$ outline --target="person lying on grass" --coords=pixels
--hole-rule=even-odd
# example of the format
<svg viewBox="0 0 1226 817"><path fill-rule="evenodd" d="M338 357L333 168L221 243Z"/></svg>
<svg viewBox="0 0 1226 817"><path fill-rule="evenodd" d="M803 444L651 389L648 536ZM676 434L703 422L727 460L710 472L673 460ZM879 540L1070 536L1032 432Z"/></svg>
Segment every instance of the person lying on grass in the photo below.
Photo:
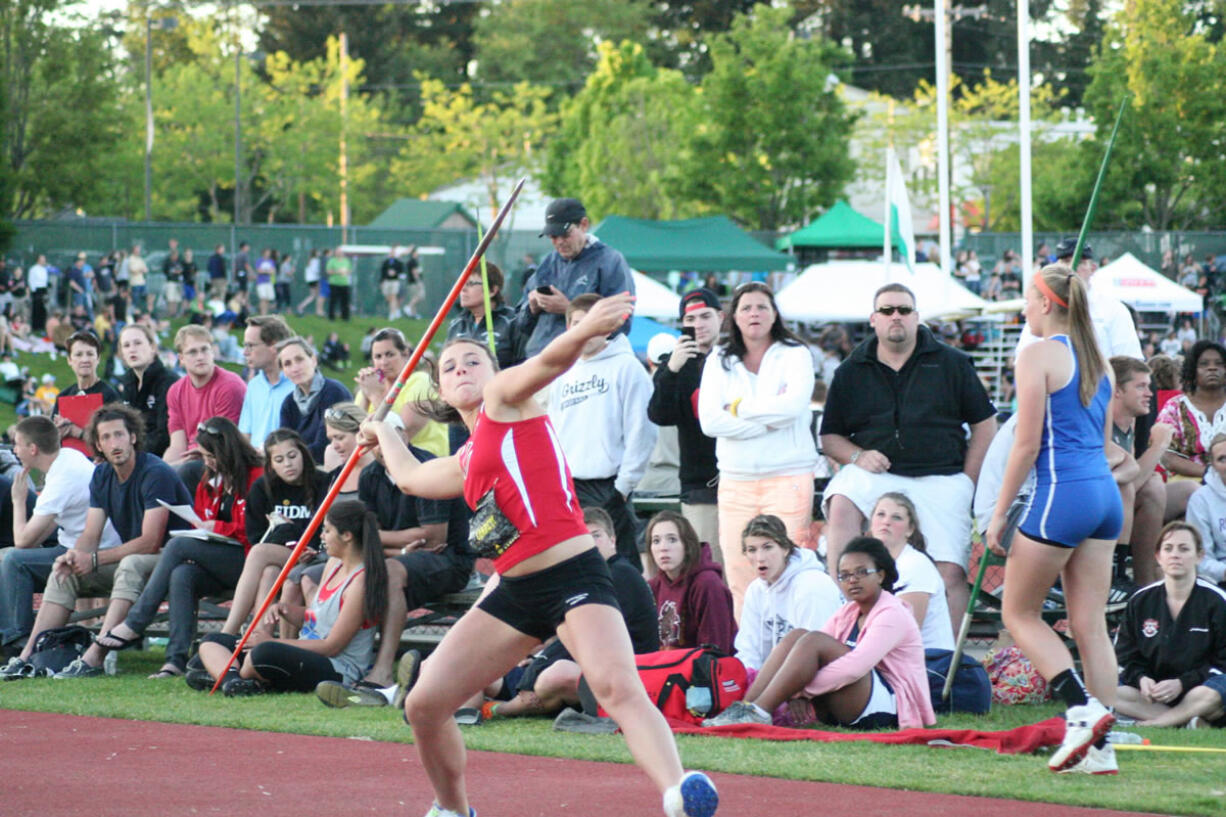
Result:
<svg viewBox="0 0 1226 817"><path fill-rule="evenodd" d="M387 608L387 575L376 520L359 501L345 500L334 503L323 524L323 541L330 555L319 588L305 609L280 602L269 609L268 617L274 621L288 619L301 628L299 639L272 639L262 630L255 631L247 642L251 648L229 670L220 687L226 696L254 695L270 690L310 692L322 681L356 681L373 659L374 636ZM204 672L188 672L188 684L205 690L222 673L238 642L237 636L218 633L205 636L199 652Z"/></svg>
<svg viewBox="0 0 1226 817"><path fill-rule="evenodd" d="M860 536L849 542L839 557L837 579L848 601L819 632L792 630L771 653L742 701L735 702L718 716L704 721L704 727L737 724L771 724L774 710L787 703L792 721L803 724L818 719L827 724L860 729L915 727L936 723L930 700L920 629L907 606L890 592L898 577L892 557L879 540Z"/></svg>
<svg viewBox="0 0 1226 817"><path fill-rule="evenodd" d="M560 641L555 637L467 703L456 714L457 721L463 724L476 724L493 717L509 717L556 714L566 706L578 706L581 670ZM617 553L613 520L604 509L597 507L583 508L584 521L610 571L616 597L636 654L655 652L659 645L654 598L643 576L622 556Z"/></svg>
<svg viewBox="0 0 1226 817"><path fill-rule="evenodd" d="M1226 592L1209 581L1197 577L1197 565L1204 555L1204 546L1196 527L1178 520L1165 526L1159 537L1155 555L1164 580L1140 589L1129 601L1114 644L1120 668L1120 683L1117 694L1117 713L1136 719L1141 726L1183 726L1199 718L1218 727L1226 724Z"/></svg>

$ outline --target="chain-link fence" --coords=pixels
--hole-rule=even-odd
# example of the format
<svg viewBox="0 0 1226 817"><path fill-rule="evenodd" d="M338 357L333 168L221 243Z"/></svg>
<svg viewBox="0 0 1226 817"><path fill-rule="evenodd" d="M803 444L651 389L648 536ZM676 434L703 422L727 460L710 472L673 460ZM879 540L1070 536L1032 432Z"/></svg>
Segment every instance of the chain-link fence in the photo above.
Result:
<svg viewBox="0 0 1226 817"><path fill-rule="evenodd" d="M292 254L296 272L293 283L294 300L305 297L304 267L311 251L340 246L342 228L307 225L247 225L236 228L225 224L104 222L91 220L83 222L30 221L16 223L17 232L6 256L10 265L29 266L42 253L51 265L66 271L78 252L85 251L89 262L94 265L103 254L140 245L150 267L149 284L151 292L160 293L162 285L161 264L171 238L178 239L181 252L189 247L203 276L208 258L219 245L223 246L231 274L233 253L240 241L250 243L253 265L264 248ZM417 245L426 288L426 297L420 308L428 312L436 311L478 242L476 230L401 230L349 227L347 245ZM504 231L496 237L487 254L488 260L498 264L507 279L506 296L513 303L519 296L522 273L529 262L525 255L537 261L552 249L548 241L532 231ZM354 259L353 301L358 314L382 314L384 301L377 282L381 256L360 256Z"/></svg>
<svg viewBox="0 0 1226 817"><path fill-rule="evenodd" d="M1184 256L1191 254L1197 262L1203 262L1207 255L1216 257L1226 255L1226 232L1148 232L1140 231L1120 232L1090 232L1086 240L1092 247L1096 258L1115 259L1127 251L1155 270L1161 270L1164 256L1169 250L1178 263ZM1021 244L1020 233L981 233L966 235L959 248L974 249L985 267L998 260L1005 250L1019 251ZM1077 236L1073 233L1035 233L1034 249L1045 243L1052 249L1063 238Z"/></svg>

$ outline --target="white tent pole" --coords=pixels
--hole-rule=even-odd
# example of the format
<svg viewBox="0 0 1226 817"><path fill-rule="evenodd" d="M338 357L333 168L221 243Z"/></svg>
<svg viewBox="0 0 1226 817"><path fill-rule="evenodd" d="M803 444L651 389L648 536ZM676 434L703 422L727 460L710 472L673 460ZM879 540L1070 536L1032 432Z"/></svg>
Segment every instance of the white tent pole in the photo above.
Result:
<svg viewBox="0 0 1226 817"><path fill-rule="evenodd" d="M1023 289L1028 285L1033 265L1034 252L1031 174L1031 117L1030 38L1028 4L1025 0L1018 0L1018 75L1019 97L1020 195L1020 217L1022 276Z"/></svg>
<svg viewBox="0 0 1226 817"><path fill-rule="evenodd" d="M891 278L892 248L892 228L890 188L890 183L893 154L893 147L887 147L886 158L886 182L884 194L884 244L883 248L884 274L884 283L888 283Z"/></svg>
<svg viewBox="0 0 1226 817"><path fill-rule="evenodd" d="M949 86L947 40L947 17L946 0L935 0L935 49L937 109L939 229L939 243L940 267L943 273L949 276L951 269L950 180L948 106Z"/></svg>

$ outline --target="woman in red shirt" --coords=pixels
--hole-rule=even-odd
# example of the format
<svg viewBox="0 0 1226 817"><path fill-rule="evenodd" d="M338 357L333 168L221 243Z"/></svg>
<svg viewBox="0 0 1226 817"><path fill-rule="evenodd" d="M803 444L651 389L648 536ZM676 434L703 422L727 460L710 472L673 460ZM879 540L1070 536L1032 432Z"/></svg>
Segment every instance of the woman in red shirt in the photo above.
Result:
<svg viewBox="0 0 1226 817"><path fill-rule="evenodd" d="M201 521L194 529L178 532L166 545L154 571L124 621L96 640L103 649L124 649L138 644L163 600L169 600L169 637L163 667L150 678L182 677L195 634L198 599L208 595L229 594L237 585L249 546L246 530L246 502L252 483L263 474L262 459L229 418L217 416L198 425L196 441L204 462L204 473L196 489L194 509Z"/></svg>
<svg viewBox="0 0 1226 817"><path fill-rule="evenodd" d="M622 294L597 301L583 318L528 361L501 372L487 346L469 339L454 339L439 354L438 392L445 404L438 419L462 420L472 436L456 455L418 463L390 424L369 422L363 426L363 443L380 445L388 473L404 492L423 498L442 499L463 495L474 512L469 538L479 553L493 560L496 573L481 600L450 631L425 664L405 703L405 714L437 798L428 817L471 817L464 781L464 746L452 713L555 633L578 663L598 700L622 729L635 760L661 791L667 817L711 817L719 801L710 779L698 772L683 773L673 736L660 712L652 705L636 673L631 642L617 604L608 569L588 533L565 458L549 420L534 396L576 363L587 341L616 332L633 309L633 295Z"/></svg>

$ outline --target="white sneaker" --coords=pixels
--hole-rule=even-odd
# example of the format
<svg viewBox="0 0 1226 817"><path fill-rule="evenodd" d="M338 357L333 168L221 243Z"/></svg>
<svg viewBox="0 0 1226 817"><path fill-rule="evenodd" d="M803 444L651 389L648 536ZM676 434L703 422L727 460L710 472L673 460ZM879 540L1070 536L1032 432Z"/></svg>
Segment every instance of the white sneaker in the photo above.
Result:
<svg viewBox="0 0 1226 817"><path fill-rule="evenodd" d="M448 809L444 809L436 803L432 803L432 807L425 817L463 817L463 815ZM475 809L470 806L469 813L469 817L476 817Z"/></svg>
<svg viewBox="0 0 1226 817"><path fill-rule="evenodd" d="M735 701L717 716L703 720L702 726L709 727L739 724L751 724L770 725L772 721L771 715L754 704L743 701Z"/></svg>
<svg viewBox="0 0 1226 817"><path fill-rule="evenodd" d="M1066 713L1066 731L1061 744L1048 762L1049 768L1056 772L1065 771L1076 765L1084 758L1094 742L1108 733L1115 720L1114 715L1096 699L1091 697L1085 705L1070 707Z"/></svg>
<svg viewBox="0 0 1226 817"><path fill-rule="evenodd" d="M1080 773L1094 775L1117 775L1119 772L1114 747L1108 742L1101 750L1092 744L1081 761L1071 767L1061 770L1061 773Z"/></svg>
<svg viewBox="0 0 1226 817"><path fill-rule="evenodd" d="M678 784L668 789L663 795L663 806L666 817L712 817L718 808L719 796L712 781L702 772L687 772Z"/></svg>

